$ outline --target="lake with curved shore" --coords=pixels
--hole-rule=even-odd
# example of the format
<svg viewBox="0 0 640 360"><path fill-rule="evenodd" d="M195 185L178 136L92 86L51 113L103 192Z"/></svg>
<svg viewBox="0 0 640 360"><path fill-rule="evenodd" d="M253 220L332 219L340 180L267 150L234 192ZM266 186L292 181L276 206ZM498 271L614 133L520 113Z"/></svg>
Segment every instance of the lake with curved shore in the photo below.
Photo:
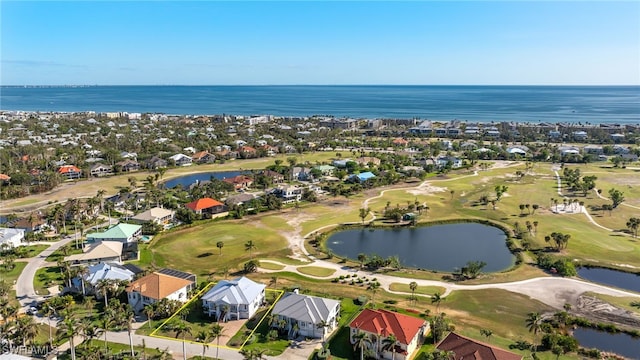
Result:
<svg viewBox="0 0 640 360"><path fill-rule="evenodd" d="M635 338L630 335L623 333L609 333L588 328L579 327L573 331L573 337L577 340L581 347L588 348L596 348L602 351L611 352L618 354L630 359L640 359L640 338Z"/></svg>
<svg viewBox="0 0 640 360"><path fill-rule="evenodd" d="M187 188L193 184L197 182L208 181L213 177L221 180L227 178L232 178L243 173L240 171L225 171L221 172L208 172L198 173L176 177L166 181L161 184L167 188L172 188L178 185L182 185L183 188Z"/></svg>
<svg viewBox="0 0 640 360"><path fill-rule="evenodd" d="M582 267L577 270L579 276L584 279L589 281L632 291L640 292L640 275L626 272L603 268L590 268Z"/></svg>
<svg viewBox="0 0 640 360"><path fill-rule="evenodd" d="M466 265L467 261L484 261L487 265L483 268L483 272L495 272L508 269L514 264L516 258L507 247L506 242L507 236L500 228L478 223L453 223L449 224L415 227L391 228L387 229L381 228L371 229L365 228L340 231L332 234L327 240L326 246L336 255L355 259L362 253L369 256L375 254L381 257L398 256L402 266L447 272L452 272Z"/></svg>

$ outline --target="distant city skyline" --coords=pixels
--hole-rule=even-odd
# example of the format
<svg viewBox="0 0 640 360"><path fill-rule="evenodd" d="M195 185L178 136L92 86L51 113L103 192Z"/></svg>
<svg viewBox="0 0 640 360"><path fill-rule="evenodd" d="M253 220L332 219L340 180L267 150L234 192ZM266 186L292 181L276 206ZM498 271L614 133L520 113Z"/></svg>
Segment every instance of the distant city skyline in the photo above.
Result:
<svg viewBox="0 0 640 360"><path fill-rule="evenodd" d="M593 2L589 1L541 2L508 1L488 2L393 2L283 1L229 2L207 1L185 2L143 1L139 2L101 1L4 1L0 1L0 85L379 85L640 85L640 2Z"/></svg>

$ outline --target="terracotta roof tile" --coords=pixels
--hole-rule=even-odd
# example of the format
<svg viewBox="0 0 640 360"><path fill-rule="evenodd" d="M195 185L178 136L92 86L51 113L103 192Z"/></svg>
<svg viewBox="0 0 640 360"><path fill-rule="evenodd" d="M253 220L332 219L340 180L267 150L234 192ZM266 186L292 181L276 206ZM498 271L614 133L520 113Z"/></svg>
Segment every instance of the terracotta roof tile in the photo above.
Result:
<svg viewBox="0 0 640 360"><path fill-rule="evenodd" d="M522 356L472 339L450 332L436 347L438 350L451 351L455 354L455 359L466 359L489 360L521 360Z"/></svg>
<svg viewBox="0 0 640 360"><path fill-rule="evenodd" d="M395 335L399 342L403 344L408 345L418 332L423 325L427 324L424 320L410 316L389 311L382 309L378 310L370 309L364 309L350 324L350 328L358 328L364 331L380 335L387 336L391 334Z"/></svg>
<svg viewBox="0 0 640 360"><path fill-rule="evenodd" d="M160 300L177 291L191 284L192 281L154 272L131 283L126 289L127 292L137 291L142 295L153 299Z"/></svg>
<svg viewBox="0 0 640 360"><path fill-rule="evenodd" d="M196 211L205 209L217 206L221 206L224 205L220 202L211 198L203 198L186 204L185 206L190 209Z"/></svg>

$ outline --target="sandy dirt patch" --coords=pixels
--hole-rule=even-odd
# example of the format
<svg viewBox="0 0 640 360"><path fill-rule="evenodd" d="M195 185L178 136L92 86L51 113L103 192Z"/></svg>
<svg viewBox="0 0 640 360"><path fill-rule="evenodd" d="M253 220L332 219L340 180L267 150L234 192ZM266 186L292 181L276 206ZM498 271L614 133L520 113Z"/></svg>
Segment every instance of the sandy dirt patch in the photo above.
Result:
<svg viewBox="0 0 640 360"><path fill-rule="evenodd" d="M406 190L406 192L411 194L414 195L428 195L443 192L447 192L449 188L434 186L427 182L425 182L416 187L415 188Z"/></svg>
<svg viewBox="0 0 640 360"><path fill-rule="evenodd" d="M304 222L314 219L310 215L302 213L291 213L291 212L284 215L284 221L293 229L290 231L283 231L279 232L288 242L288 246L292 253L291 258L308 263L309 259L305 255L303 250L304 242L304 238L302 234L302 225Z"/></svg>

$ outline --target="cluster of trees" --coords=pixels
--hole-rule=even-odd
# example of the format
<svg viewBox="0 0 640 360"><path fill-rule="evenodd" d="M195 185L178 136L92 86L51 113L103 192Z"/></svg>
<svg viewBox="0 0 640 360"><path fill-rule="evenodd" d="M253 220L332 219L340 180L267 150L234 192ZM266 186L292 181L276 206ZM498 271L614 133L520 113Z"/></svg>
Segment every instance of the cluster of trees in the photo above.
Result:
<svg viewBox="0 0 640 360"><path fill-rule="evenodd" d="M386 258L383 258L376 254L371 255L369 256L363 253L357 255L357 259L360 263L360 268L365 267L371 270L377 270L383 268L387 268L400 269L401 267L400 261L398 256L390 256Z"/></svg>
<svg viewBox="0 0 640 360"><path fill-rule="evenodd" d="M580 191L586 196L587 192L595 188L596 184L597 177L592 175L590 176L585 176L581 178L581 173L579 168L572 169L565 167L563 169L563 181L565 182L568 189L575 192Z"/></svg>
<svg viewBox="0 0 640 360"><path fill-rule="evenodd" d="M543 269L560 275L566 277L577 276L577 271L574 264L571 259L563 258L556 258L551 256L547 254L539 254L537 258L537 265Z"/></svg>
<svg viewBox="0 0 640 360"><path fill-rule="evenodd" d="M545 236L545 242L549 244L552 240L555 244L555 250L559 252L560 250L565 249L568 245L569 240L572 236L569 234L565 234L558 232L553 232L549 235Z"/></svg>
<svg viewBox="0 0 640 360"><path fill-rule="evenodd" d="M3 279L0 279L0 343L5 351L11 352L12 348L17 346L36 345L35 340L38 333L38 328L33 318L29 316L19 316L18 313L19 308L17 303L14 302L12 292L12 285Z"/></svg>
<svg viewBox="0 0 640 360"><path fill-rule="evenodd" d="M422 212L428 213L429 208L428 204L420 203L416 198L414 202L407 201L407 207L402 207L397 203L395 207L391 207L391 202L388 201L383 211L384 218L392 220L396 222L400 222L405 214L411 213L417 210L418 215L422 215ZM416 220L414 216L414 223ZM361 213L361 219L363 214Z"/></svg>

